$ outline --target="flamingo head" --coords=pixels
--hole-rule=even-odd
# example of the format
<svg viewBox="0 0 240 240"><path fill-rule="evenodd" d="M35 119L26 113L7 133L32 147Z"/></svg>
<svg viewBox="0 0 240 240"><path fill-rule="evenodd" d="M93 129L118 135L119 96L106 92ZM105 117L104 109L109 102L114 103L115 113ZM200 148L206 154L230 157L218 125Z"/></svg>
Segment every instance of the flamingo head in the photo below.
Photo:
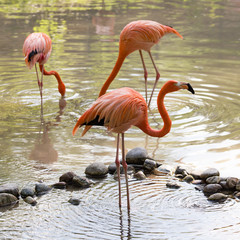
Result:
<svg viewBox="0 0 240 240"><path fill-rule="evenodd" d="M189 91L193 94L195 93L195 92L191 85L189 83L174 81L176 80L171 80L167 81L164 85L163 88L165 88L166 93L168 93L180 90L181 89L185 89Z"/></svg>

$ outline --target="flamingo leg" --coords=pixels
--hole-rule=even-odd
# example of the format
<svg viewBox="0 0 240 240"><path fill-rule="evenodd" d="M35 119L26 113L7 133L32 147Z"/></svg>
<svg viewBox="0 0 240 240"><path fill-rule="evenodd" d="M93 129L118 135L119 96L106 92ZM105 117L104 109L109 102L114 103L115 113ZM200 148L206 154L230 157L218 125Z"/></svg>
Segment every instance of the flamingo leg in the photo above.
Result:
<svg viewBox="0 0 240 240"><path fill-rule="evenodd" d="M40 68L41 73L41 77L40 88L41 104L41 114L43 117L43 101L42 96L43 82L43 73L44 69L42 65L42 72Z"/></svg>
<svg viewBox="0 0 240 240"><path fill-rule="evenodd" d="M119 153L119 140L120 136L118 133L117 138L117 145L116 154L116 158L115 162L117 169L118 180L119 196L119 207L121 210L121 184L120 180L121 182L120 177L120 168Z"/></svg>
<svg viewBox="0 0 240 240"><path fill-rule="evenodd" d="M127 168L128 168L125 157L125 150L124 137L124 133L120 134L122 135L122 165L124 169L125 177L126 184L127 198L127 206L129 212L130 209L130 201L129 192L128 179Z"/></svg>
<svg viewBox="0 0 240 240"><path fill-rule="evenodd" d="M145 89L146 101L147 103L147 78L148 74L144 61L143 57L142 52L143 51L139 50L140 55L143 66L144 72L145 85Z"/></svg>
<svg viewBox="0 0 240 240"><path fill-rule="evenodd" d="M153 64L154 68L156 72L156 78L152 91L151 95L149 100L148 107L149 108L153 94L156 87L158 81L160 77L160 74L155 64L150 51L148 51L150 57Z"/></svg>
<svg viewBox="0 0 240 240"><path fill-rule="evenodd" d="M40 85L41 85L40 82L39 78L36 64L35 63L35 67L37 78L39 89L40 93L41 92ZM41 95L41 93L39 94Z"/></svg>

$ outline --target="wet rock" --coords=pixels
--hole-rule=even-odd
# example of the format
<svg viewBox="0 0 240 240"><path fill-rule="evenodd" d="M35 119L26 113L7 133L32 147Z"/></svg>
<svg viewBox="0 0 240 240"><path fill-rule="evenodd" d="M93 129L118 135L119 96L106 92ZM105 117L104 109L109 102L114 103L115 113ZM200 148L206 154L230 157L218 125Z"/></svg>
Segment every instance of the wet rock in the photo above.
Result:
<svg viewBox="0 0 240 240"><path fill-rule="evenodd" d="M117 168L115 162L111 163L108 167L108 171L110 174L114 174L116 172ZM124 166L120 165L120 171L124 172L123 171L123 167Z"/></svg>
<svg viewBox="0 0 240 240"><path fill-rule="evenodd" d="M47 193L51 190L51 189L52 188L47 185L43 183L36 183L35 185L35 189L36 195L43 195Z"/></svg>
<svg viewBox="0 0 240 240"><path fill-rule="evenodd" d="M108 168L102 163L100 162L96 162L91 164L85 169L85 174L92 177L96 177L98 178L105 177L108 172Z"/></svg>
<svg viewBox="0 0 240 240"><path fill-rule="evenodd" d="M209 177L206 179L206 183L209 184L216 184L220 183L221 178L218 176L211 176L213 177Z"/></svg>
<svg viewBox="0 0 240 240"><path fill-rule="evenodd" d="M144 171L139 171L135 173L134 176L135 178L139 180L143 180L146 179L146 175L142 172Z"/></svg>
<svg viewBox="0 0 240 240"><path fill-rule="evenodd" d="M81 200L77 198L70 198L68 202L72 204L72 205L76 205L76 206L80 204Z"/></svg>
<svg viewBox="0 0 240 240"><path fill-rule="evenodd" d="M156 161L148 159L147 158L144 162L143 167L149 171L150 171L154 170L157 166Z"/></svg>
<svg viewBox="0 0 240 240"><path fill-rule="evenodd" d="M195 185L198 185L203 184L203 181L199 179L195 180L194 179L191 183Z"/></svg>
<svg viewBox="0 0 240 240"><path fill-rule="evenodd" d="M72 181L72 185L79 188L87 188L91 186L92 182L88 179L84 177L81 177L76 175L76 176L73 177Z"/></svg>
<svg viewBox="0 0 240 240"><path fill-rule="evenodd" d="M67 185L67 183L65 182L59 182L52 185L52 187L56 189L65 189Z"/></svg>
<svg viewBox="0 0 240 240"><path fill-rule="evenodd" d="M182 186L178 184L178 183L174 181L170 181L166 183L166 187L173 189L178 189Z"/></svg>
<svg viewBox="0 0 240 240"><path fill-rule="evenodd" d="M234 196L239 199L240 199L240 192L237 192L237 194L236 192Z"/></svg>
<svg viewBox="0 0 240 240"><path fill-rule="evenodd" d="M59 182L65 182L69 185L73 184L72 183L73 177L77 175L76 174L72 172L68 172L64 173L61 177L60 175Z"/></svg>
<svg viewBox="0 0 240 240"><path fill-rule="evenodd" d="M200 174L200 173L196 171L193 171L188 174L194 177L193 178L196 180L200 180L201 179Z"/></svg>
<svg viewBox="0 0 240 240"><path fill-rule="evenodd" d="M188 183L191 183L193 180L194 182L194 180L193 176L189 175L188 175L184 177L183 180L184 181Z"/></svg>
<svg viewBox="0 0 240 240"><path fill-rule="evenodd" d="M21 197L24 198L28 197L29 196L33 197L35 194L35 190L31 188L23 188L20 193Z"/></svg>
<svg viewBox="0 0 240 240"><path fill-rule="evenodd" d="M198 185L197 186L196 184L195 189L202 192L203 191L205 186L207 185L203 184L200 184Z"/></svg>
<svg viewBox="0 0 240 240"><path fill-rule="evenodd" d="M233 177L229 177L228 179L227 177L226 183L228 188L231 189L235 189L237 184L239 180L238 178Z"/></svg>
<svg viewBox="0 0 240 240"><path fill-rule="evenodd" d="M15 204L19 201L18 200L16 196L12 194L8 193L0 193L0 207L3 207Z"/></svg>
<svg viewBox="0 0 240 240"><path fill-rule="evenodd" d="M181 179L183 179L185 177L181 174L176 174L175 177Z"/></svg>
<svg viewBox="0 0 240 240"><path fill-rule="evenodd" d="M217 202L221 202L225 201L228 197L228 196L222 193L215 193L211 195L208 197L208 200Z"/></svg>
<svg viewBox="0 0 240 240"><path fill-rule="evenodd" d="M222 190L222 186L219 184L209 184L207 185L203 188L203 192L206 193L216 193Z"/></svg>
<svg viewBox="0 0 240 240"><path fill-rule="evenodd" d="M210 168L206 170L200 174L201 179L205 180L210 177L215 176L219 176L220 174L218 170L214 168Z"/></svg>
<svg viewBox="0 0 240 240"><path fill-rule="evenodd" d="M240 181L239 179L236 185L236 190L239 191L240 191Z"/></svg>
<svg viewBox="0 0 240 240"><path fill-rule="evenodd" d="M29 196L28 195L25 199L24 197L24 201L29 204L33 206L34 206L38 203L37 202L33 197Z"/></svg>
<svg viewBox="0 0 240 240"><path fill-rule="evenodd" d="M220 181L220 183L219 183L225 191L226 190L228 189L227 182L225 181Z"/></svg>
<svg viewBox="0 0 240 240"><path fill-rule="evenodd" d="M3 184L5 185L1 185L0 188L0 193L8 193L13 195L18 198L19 198L19 189L16 184Z"/></svg>
<svg viewBox="0 0 240 240"><path fill-rule="evenodd" d="M129 164L138 164L143 165L145 160L147 159L151 159L148 156L148 154L146 150L146 149L140 147L136 147L138 148L135 148L129 151L126 155L126 162Z"/></svg>
<svg viewBox="0 0 240 240"><path fill-rule="evenodd" d="M162 168L158 167L160 168L157 168L153 169L153 171L151 173L158 176L162 176L165 175L170 174L170 170Z"/></svg>
<svg viewBox="0 0 240 240"><path fill-rule="evenodd" d="M179 166L178 165L175 171L175 175L176 175L180 174L184 177L188 175L189 175L187 171Z"/></svg>

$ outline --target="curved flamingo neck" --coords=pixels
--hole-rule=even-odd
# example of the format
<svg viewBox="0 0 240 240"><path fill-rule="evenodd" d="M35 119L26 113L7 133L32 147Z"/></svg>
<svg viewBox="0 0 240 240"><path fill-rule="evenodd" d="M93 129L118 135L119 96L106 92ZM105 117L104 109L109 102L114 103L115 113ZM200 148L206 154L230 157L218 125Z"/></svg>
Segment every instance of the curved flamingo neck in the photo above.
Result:
<svg viewBox="0 0 240 240"><path fill-rule="evenodd" d="M146 120L143 122L145 123L140 126L138 126L143 132L153 137L162 137L169 133L171 128L172 123L168 113L165 107L164 102L164 98L167 93L168 93L167 89L163 86L158 95L157 103L159 112L163 120L164 124L162 128L163 129L158 130L152 129L149 124L147 117L147 113L146 116Z"/></svg>
<svg viewBox="0 0 240 240"><path fill-rule="evenodd" d="M44 67L44 66L39 64L39 66L41 73L43 70L43 74L46 75L54 75L56 78L58 82L58 88L59 92L63 97L65 94L65 86L62 80L61 79L60 74L59 76L58 72L54 71L46 71Z"/></svg>
<svg viewBox="0 0 240 240"><path fill-rule="evenodd" d="M105 94L111 83L114 79L118 73L124 61L128 54L123 54L120 50L119 48L119 54L117 60L113 69L109 76L102 87L100 93L99 92L99 97Z"/></svg>

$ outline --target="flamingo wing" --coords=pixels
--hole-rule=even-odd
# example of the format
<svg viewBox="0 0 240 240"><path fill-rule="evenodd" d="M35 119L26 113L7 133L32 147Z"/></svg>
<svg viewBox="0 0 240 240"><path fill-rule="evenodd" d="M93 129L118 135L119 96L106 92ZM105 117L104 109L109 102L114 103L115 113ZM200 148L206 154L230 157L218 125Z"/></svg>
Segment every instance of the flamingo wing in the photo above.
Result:
<svg viewBox="0 0 240 240"><path fill-rule="evenodd" d="M38 62L42 65L46 63L50 55L52 50L51 41L50 37L44 33L33 33L28 36L24 42L23 47L23 53L25 57L25 61L27 66L31 69L34 65L37 61Z"/></svg>
<svg viewBox="0 0 240 240"><path fill-rule="evenodd" d="M79 119L73 130L73 136L78 128L83 125L97 125L106 126L109 130L117 133L121 133L126 131L133 125L137 125L142 119L145 115L147 111L147 106L145 101L141 94L134 90L130 88L124 88L118 89L104 95L99 98L93 103L92 107L85 112ZM87 127L86 131L84 131L82 135L84 135L89 128Z"/></svg>

